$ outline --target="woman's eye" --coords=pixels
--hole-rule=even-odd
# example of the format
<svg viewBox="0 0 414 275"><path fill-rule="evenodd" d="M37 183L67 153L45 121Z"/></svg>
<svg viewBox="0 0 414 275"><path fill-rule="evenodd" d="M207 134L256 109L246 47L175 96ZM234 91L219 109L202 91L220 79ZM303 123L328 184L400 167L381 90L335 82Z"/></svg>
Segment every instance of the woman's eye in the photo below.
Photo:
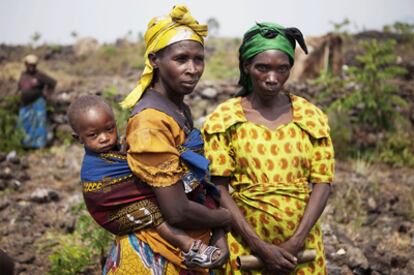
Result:
<svg viewBox="0 0 414 275"><path fill-rule="evenodd" d="M281 67L278 69L279 73L287 73L289 70L290 69L286 66L282 66L284 67Z"/></svg>
<svg viewBox="0 0 414 275"><path fill-rule="evenodd" d="M267 66L263 65L257 65L256 68L258 70L262 72L268 71L266 70L268 69Z"/></svg>
<svg viewBox="0 0 414 275"><path fill-rule="evenodd" d="M194 59L198 62L204 62L204 56L199 56Z"/></svg>
<svg viewBox="0 0 414 275"><path fill-rule="evenodd" d="M187 57L185 56L177 56L175 59L177 62L184 63L187 61Z"/></svg>

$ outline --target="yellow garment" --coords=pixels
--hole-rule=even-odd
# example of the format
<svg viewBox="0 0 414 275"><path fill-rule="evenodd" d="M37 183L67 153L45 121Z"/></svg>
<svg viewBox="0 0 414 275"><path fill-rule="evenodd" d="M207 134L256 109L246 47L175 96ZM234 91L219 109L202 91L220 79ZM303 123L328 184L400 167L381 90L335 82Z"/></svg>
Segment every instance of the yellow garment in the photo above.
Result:
<svg viewBox="0 0 414 275"><path fill-rule="evenodd" d="M128 163L134 174L152 186L157 187L165 187L176 183L182 176L185 169L180 162L179 157L179 153L176 148L178 145L182 145L185 139L185 134L173 118L162 112L152 109L146 109L129 119L128 124L126 137L128 146ZM179 274L180 270L185 269L181 252L179 249L171 245L157 233L155 229L149 228L134 233L135 237L142 241L150 246L152 252L157 253L164 257L167 261L164 268L158 267L163 270L163 274L172 275ZM120 251L120 261L119 265L107 274L153 274L154 270L145 265L144 261L140 255L134 249L128 234L116 238L115 242ZM185 232L194 239L199 239L208 245L210 237L210 230L194 230ZM196 269L187 274L208 274L207 269Z"/></svg>
<svg viewBox="0 0 414 275"><path fill-rule="evenodd" d="M180 163L179 153L176 147L185 141L185 134L173 118L162 112L152 109L146 109L129 119L127 129L127 143L129 147L127 157L129 166L135 175L151 186L158 187L163 187L173 185L183 176L184 168Z"/></svg>
<svg viewBox="0 0 414 275"><path fill-rule="evenodd" d="M158 17L153 18L149 23L144 37L146 46L145 59L145 67L141 77L133 91L129 94L121 104L122 108L130 108L134 106L151 83L153 76L153 68L148 57L149 53L155 53L164 48L174 43L185 40L192 40L204 44L204 37L208 35L207 25L199 24L191 15L186 6L182 5L175 5L170 14L166 16Z"/></svg>
<svg viewBox="0 0 414 275"><path fill-rule="evenodd" d="M133 275L137 274L144 275L151 275L156 274L162 270L162 274L171 275L178 275L185 269L188 275L206 275L210 273L205 269L194 269L190 272L182 263L183 259L180 250L172 246L165 240L153 229L148 229L140 231L134 233L137 238L150 246L153 252L163 256L167 261L163 267L158 266L155 270L146 264L142 259L142 255L139 255L131 243L129 235L117 236L114 244L119 247L119 254L120 260L116 268L111 269L104 275ZM209 239L209 232L195 231L188 235L196 239L200 239L207 243Z"/></svg>
<svg viewBox="0 0 414 275"><path fill-rule="evenodd" d="M309 199L310 193L309 183L331 183L333 179L334 167L334 154L329 132L327 118L318 108L304 99L290 94L292 104L293 120L272 130L264 126L246 120L241 103L241 98L233 98L220 105L207 119L203 129L206 156L211 160L210 169L212 176L223 176L231 178L231 185L234 190L232 197L244 215L247 222L253 227L260 238L270 243L279 244L291 237L300 222ZM312 229L305 242L305 249L316 249L317 255L315 261L298 265L295 274L326 274L326 262L323 249L322 235L318 222ZM226 268L225 274L242 274L236 269L236 256L251 254L249 249L240 236L233 234L229 234L230 261ZM251 274L262 274L259 270Z"/></svg>

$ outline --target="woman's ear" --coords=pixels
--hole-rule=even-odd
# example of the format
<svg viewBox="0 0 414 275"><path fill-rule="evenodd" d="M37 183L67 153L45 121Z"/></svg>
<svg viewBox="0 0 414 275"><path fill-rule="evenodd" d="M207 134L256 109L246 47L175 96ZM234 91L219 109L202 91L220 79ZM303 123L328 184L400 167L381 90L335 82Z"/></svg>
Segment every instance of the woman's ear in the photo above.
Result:
<svg viewBox="0 0 414 275"><path fill-rule="evenodd" d="M152 52L148 54L148 58L152 67L155 69L158 68L158 57L156 53L155 53Z"/></svg>
<svg viewBox="0 0 414 275"><path fill-rule="evenodd" d="M245 61L244 63L243 61L243 70L244 74L248 75L248 72L250 68L250 62Z"/></svg>

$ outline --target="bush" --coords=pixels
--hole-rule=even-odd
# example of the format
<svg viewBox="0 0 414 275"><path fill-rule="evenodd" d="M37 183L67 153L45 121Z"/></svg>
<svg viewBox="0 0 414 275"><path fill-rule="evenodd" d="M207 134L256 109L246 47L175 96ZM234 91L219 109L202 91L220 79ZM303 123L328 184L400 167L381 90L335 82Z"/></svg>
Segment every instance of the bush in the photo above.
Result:
<svg viewBox="0 0 414 275"><path fill-rule="evenodd" d="M59 249L49 256L49 260L51 263L51 267L48 274L55 275L69 275L78 274L84 271L90 262L91 255L89 249L81 243L77 242L73 242L78 240L72 236L64 238L63 236L59 241Z"/></svg>
<svg viewBox="0 0 414 275"><path fill-rule="evenodd" d="M81 214L78 220L75 231L71 234L59 237L58 240L58 244L53 253L49 255L49 260L51 264L49 274L54 275L62 274L69 275L82 273L92 267L96 270L96 266L99 266L98 262L102 256L106 254L110 246L113 236L108 232L96 224L89 214L85 209L85 205L82 203L73 209L74 214L79 213Z"/></svg>
<svg viewBox="0 0 414 275"><path fill-rule="evenodd" d="M14 150L18 151L22 151L21 141L24 135L23 131L21 129L17 128L20 99L18 96L6 96L0 105L0 140L2 141L0 144L0 152L8 152Z"/></svg>
<svg viewBox="0 0 414 275"><path fill-rule="evenodd" d="M414 144L413 133L399 131L394 133L387 133L378 145L376 154L378 155L380 161L396 166L402 167L403 166L409 166L414 167Z"/></svg>
<svg viewBox="0 0 414 275"><path fill-rule="evenodd" d="M396 61L396 55L393 53L396 43L393 39L382 43L375 40L361 42L365 53L356 57L357 61L361 63L361 67L350 67L347 73L349 78L347 82L353 86L353 90L331 104L330 109L342 110L345 114L349 115L352 121L356 123L361 127L375 133L384 131L394 130L396 125L405 120L400 114L399 110L408 106L407 102L396 94L396 86L390 81L406 73L406 69L392 64Z"/></svg>

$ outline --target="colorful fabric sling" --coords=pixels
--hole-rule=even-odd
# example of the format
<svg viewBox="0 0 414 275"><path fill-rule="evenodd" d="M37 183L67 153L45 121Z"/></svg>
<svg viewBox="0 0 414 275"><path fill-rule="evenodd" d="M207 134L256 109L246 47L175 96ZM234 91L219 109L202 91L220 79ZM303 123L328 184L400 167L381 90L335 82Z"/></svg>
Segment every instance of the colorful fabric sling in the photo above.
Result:
<svg viewBox="0 0 414 275"><path fill-rule="evenodd" d="M163 221L156 202L155 195L149 186L144 183L139 181L137 177L133 176L132 172L129 168L125 153L121 153L116 151L112 152L99 154L86 150L81 171L81 179L83 190L83 194L88 210L97 223L112 233L118 235L122 235L133 231L138 230L150 225L158 225Z"/></svg>

